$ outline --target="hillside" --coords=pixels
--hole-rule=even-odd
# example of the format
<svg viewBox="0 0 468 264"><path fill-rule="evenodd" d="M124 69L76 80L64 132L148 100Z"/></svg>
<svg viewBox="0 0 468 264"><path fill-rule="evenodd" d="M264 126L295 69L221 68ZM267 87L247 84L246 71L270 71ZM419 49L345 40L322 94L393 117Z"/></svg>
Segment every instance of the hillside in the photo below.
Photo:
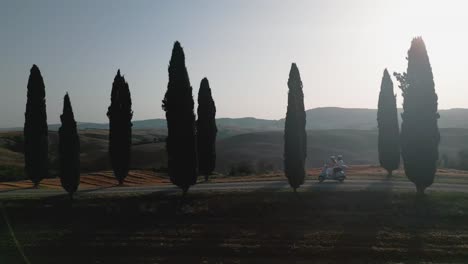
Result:
<svg viewBox="0 0 468 264"><path fill-rule="evenodd" d="M346 162L353 165L372 164L378 164L377 142L378 130L308 130L307 147L308 154L306 164L308 168L321 166L330 155L335 155L340 154L344 155ZM283 133L280 131L269 131L239 135L224 139L219 141L217 146L218 170L228 170L231 165L238 165L249 166L255 168L267 166L272 166L276 169L281 169L283 162ZM454 167L458 167L458 152L464 149L468 149L468 129L441 129L441 141L439 151L441 156L447 154L450 166Z"/></svg>
<svg viewBox="0 0 468 264"><path fill-rule="evenodd" d="M237 135L229 130L224 135L231 133L235 135L220 138L217 143L217 164L216 171L225 174L234 173L261 173L270 171L281 170L283 165L283 131L251 132ZM377 149L377 130L308 130L308 148L307 168L320 167L331 154L343 154L347 163L353 165L378 164ZM164 170L167 162L165 147L165 135L158 130L141 129L134 131L133 136L132 158L131 167L135 169L149 169ZM83 172L90 172L106 170L110 170L107 153L107 130L81 130L80 134L81 146L81 168ZM20 132L0 133L0 181L24 178L22 146L22 136ZM440 147L440 154L448 156L450 167L458 167L458 151L468 148L468 129L441 129L442 139ZM50 132L49 138L50 144L50 162L52 175L56 174L57 160L57 132Z"/></svg>

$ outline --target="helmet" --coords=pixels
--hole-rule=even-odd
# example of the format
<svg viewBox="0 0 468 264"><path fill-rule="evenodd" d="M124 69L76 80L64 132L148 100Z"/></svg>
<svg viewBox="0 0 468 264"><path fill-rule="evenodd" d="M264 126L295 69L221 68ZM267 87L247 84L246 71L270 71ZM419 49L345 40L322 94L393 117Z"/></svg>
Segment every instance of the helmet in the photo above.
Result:
<svg viewBox="0 0 468 264"><path fill-rule="evenodd" d="M336 156L339 158L337 159L342 159L344 157L341 155Z"/></svg>
<svg viewBox="0 0 468 264"><path fill-rule="evenodd" d="M335 159L337 158L333 155L329 157L331 158L330 159L336 160Z"/></svg>

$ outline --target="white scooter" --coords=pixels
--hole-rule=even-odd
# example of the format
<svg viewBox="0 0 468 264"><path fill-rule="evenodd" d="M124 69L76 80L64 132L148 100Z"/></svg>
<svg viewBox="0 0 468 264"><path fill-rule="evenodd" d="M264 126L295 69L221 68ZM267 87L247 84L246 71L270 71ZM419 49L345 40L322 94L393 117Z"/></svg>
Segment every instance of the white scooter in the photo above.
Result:
<svg viewBox="0 0 468 264"><path fill-rule="evenodd" d="M341 183L345 180L346 176L345 170L341 169L341 170L334 172L330 174L326 173L326 170L323 170L319 176L318 178L319 182L320 183L321 183L325 180L335 180Z"/></svg>

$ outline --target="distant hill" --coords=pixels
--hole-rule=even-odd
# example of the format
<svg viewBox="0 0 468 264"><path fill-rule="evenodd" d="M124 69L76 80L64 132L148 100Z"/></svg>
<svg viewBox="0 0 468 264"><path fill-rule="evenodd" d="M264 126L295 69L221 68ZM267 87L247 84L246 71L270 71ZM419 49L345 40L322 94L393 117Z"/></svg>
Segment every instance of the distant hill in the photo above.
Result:
<svg viewBox="0 0 468 264"><path fill-rule="evenodd" d="M377 109L342 108L334 107L324 107L311 109L306 111L307 117L307 130L314 130L348 129L365 130L372 130L377 128L377 123L376 119ZM284 126L284 119L276 120L259 119L251 117L243 118L217 118L217 127L230 135L256 131L270 131L283 130ZM440 110L439 128L468 128L468 109L451 109L447 110ZM133 121L133 129L151 129L162 130L166 129L166 123L165 119L150 119L146 120L141 120ZM108 129L108 124L78 122L78 127L83 130L90 129ZM48 129L55 131L59 129L60 124L51 124ZM10 128L6 129L0 129L2 131L15 131L22 130L22 128ZM398 112L401 113L401 108ZM237 129L239 133L235 132Z"/></svg>
<svg viewBox="0 0 468 264"><path fill-rule="evenodd" d="M307 129L355 129L362 130L377 129L377 123L376 119L377 115L377 109L340 108L332 107L326 107L324 108L318 108L307 110ZM468 128L468 109L449 109L447 110L439 110L440 118L438 123L440 128ZM401 123L401 117L402 109L398 109L399 116L399 120Z"/></svg>

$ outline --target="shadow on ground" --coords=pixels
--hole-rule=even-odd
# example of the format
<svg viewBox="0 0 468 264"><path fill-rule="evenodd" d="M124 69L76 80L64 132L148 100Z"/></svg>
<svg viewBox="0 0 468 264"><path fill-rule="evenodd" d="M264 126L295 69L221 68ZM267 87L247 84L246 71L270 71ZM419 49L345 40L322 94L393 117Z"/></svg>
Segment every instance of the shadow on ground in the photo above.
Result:
<svg viewBox="0 0 468 264"><path fill-rule="evenodd" d="M46 198L6 202L16 234L32 263L191 263L311 263L373 263L433 261L440 262L467 258L468 253L462 249L468 244L468 198L462 194L451 196L433 195L423 200L416 200L412 193L392 192L392 182L381 181L368 186L366 190L350 192L339 190L340 183L324 183L327 187L318 189L314 184L295 193L291 189L283 188L287 183L272 182L270 186L251 191L197 192L190 193L185 197L177 190L140 195L84 195L71 202L65 194ZM10 249L4 238L0 237L0 253ZM428 235L434 236L430 246L426 244ZM456 231L457 240L452 239Z"/></svg>

